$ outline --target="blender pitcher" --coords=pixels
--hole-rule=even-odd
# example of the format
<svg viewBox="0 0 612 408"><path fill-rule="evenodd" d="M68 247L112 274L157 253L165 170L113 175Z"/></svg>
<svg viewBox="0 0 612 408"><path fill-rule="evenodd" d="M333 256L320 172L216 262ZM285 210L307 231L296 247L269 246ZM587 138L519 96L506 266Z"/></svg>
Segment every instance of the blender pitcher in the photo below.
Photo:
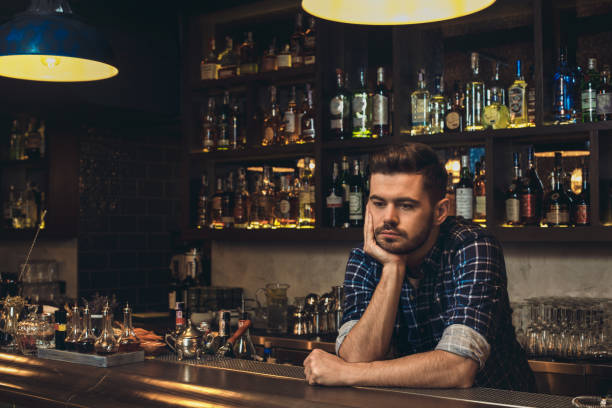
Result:
<svg viewBox="0 0 612 408"><path fill-rule="evenodd" d="M261 288L256 291L256 298L258 298L259 293L263 292L266 296L267 322L267 333L284 334L287 332L287 308L288 304L287 289L291 286L287 284L277 283L268 283L265 288Z"/></svg>

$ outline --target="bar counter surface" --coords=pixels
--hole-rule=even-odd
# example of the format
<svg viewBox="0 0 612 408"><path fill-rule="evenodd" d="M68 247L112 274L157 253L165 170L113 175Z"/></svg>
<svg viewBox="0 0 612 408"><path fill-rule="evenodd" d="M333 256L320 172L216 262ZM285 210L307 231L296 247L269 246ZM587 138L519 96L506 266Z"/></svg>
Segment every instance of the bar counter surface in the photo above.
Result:
<svg viewBox="0 0 612 408"><path fill-rule="evenodd" d="M247 362L252 368L250 372L234 368L224 368L167 361L159 359L109 368L101 368L10 354L0 353L0 406L35 407L266 407L369 407L373 406L435 408L446 407L469 408L482 408L503 406L555 408L572 407L571 398L565 397L478 388L455 390L388 389L363 387L330 387L310 386L303 379L299 367Z"/></svg>

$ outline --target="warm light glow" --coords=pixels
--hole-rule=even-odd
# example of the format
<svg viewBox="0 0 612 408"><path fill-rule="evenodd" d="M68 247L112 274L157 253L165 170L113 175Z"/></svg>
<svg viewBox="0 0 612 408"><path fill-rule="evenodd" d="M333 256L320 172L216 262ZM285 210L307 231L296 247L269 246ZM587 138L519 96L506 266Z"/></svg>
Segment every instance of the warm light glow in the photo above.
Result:
<svg viewBox="0 0 612 408"><path fill-rule="evenodd" d="M293 173L295 170L292 168L278 167L272 167L272 172L275 173ZM247 171L253 172L257 172L262 173L263 171L263 167L249 167L248 166Z"/></svg>
<svg viewBox="0 0 612 408"><path fill-rule="evenodd" d="M151 401L156 401L161 402L170 406L180 407L195 408L201 408L230 407L227 405L223 405L216 403L209 403L198 400L192 399L176 396L153 392L135 392L142 398L147 399Z"/></svg>
<svg viewBox="0 0 612 408"><path fill-rule="evenodd" d="M392 25L425 23L451 19L460 17L480 11L492 5L496 0L302 0L302 6L305 11L319 18L345 23L372 25Z"/></svg>
<svg viewBox="0 0 612 408"><path fill-rule="evenodd" d="M39 361L34 359L22 356L9 354L0 353L0 360L15 362L22 364L32 365L35 366L39 366L43 363Z"/></svg>
<svg viewBox="0 0 612 408"><path fill-rule="evenodd" d="M40 376L40 374L34 371L19 369L18 368L4 367L0 366L0 373L7 374L15 376L24 377L29 377Z"/></svg>
<svg viewBox="0 0 612 408"><path fill-rule="evenodd" d="M4 387L11 388L15 389L22 390L25 388L23 387L18 385L1 382L0 383L0 387Z"/></svg>
<svg viewBox="0 0 612 408"><path fill-rule="evenodd" d="M571 190L576 194L580 194L582 190L582 168L577 168L572 171L571 176Z"/></svg>
<svg viewBox="0 0 612 408"><path fill-rule="evenodd" d="M461 165L459 160L457 159L449 159L445 164L445 170L449 173L450 173L453 179L453 184L457 183L459 181L460 175Z"/></svg>
<svg viewBox="0 0 612 408"><path fill-rule="evenodd" d="M579 150L575 151L561 151L562 155L562 157L585 157L590 155L590 152L585 150ZM554 158L556 152L554 151L550 151L552 152L541 152L535 153L536 158L537 157L541 157Z"/></svg>
<svg viewBox="0 0 612 408"><path fill-rule="evenodd" d="M73 82L92 81L106 79L114 76L118 74L118 69L108 64L92 60L71 57L48 55L5 55L0 57L0 75L18 79L43 81L52 82Z"/></svg>

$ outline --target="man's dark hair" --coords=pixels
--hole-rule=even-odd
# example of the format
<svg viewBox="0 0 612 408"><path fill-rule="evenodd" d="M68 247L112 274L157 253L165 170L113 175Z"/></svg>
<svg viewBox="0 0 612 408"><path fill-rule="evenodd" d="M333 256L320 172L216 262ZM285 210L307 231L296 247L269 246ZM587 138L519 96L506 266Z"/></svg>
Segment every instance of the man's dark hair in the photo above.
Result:
<svg viewBox="0 0 612 408"><path fill-rule="evenodd" d="M432 205L445 197L447 180L448 176L444 167L433 149L427 145L420 143L411 143L405 145L389 147L382 151L374 153L371 157L369 162L370 174L380 173L389 175L398 173L419 174L423 175L423 181L424 189L428 192Z"/></svg>

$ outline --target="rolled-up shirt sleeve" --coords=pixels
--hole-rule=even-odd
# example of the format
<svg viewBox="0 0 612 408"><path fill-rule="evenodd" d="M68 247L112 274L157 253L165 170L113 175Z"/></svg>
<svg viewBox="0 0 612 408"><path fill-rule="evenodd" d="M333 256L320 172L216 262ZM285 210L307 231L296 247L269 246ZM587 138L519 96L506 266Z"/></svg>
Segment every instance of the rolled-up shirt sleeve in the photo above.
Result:
<svg viewBox="0 0 612 408"><path fill-rule="evenodd" d="M491 348L488 342L481 334L467 326L459 324L454 324L447 327L444 331L441 338L436 347L436 350L443 350L463 357L472 359L479 364L479 369L483 368L488 357L489 357ZM337 342L336 348L338 351L339 347Z"/></svg>

